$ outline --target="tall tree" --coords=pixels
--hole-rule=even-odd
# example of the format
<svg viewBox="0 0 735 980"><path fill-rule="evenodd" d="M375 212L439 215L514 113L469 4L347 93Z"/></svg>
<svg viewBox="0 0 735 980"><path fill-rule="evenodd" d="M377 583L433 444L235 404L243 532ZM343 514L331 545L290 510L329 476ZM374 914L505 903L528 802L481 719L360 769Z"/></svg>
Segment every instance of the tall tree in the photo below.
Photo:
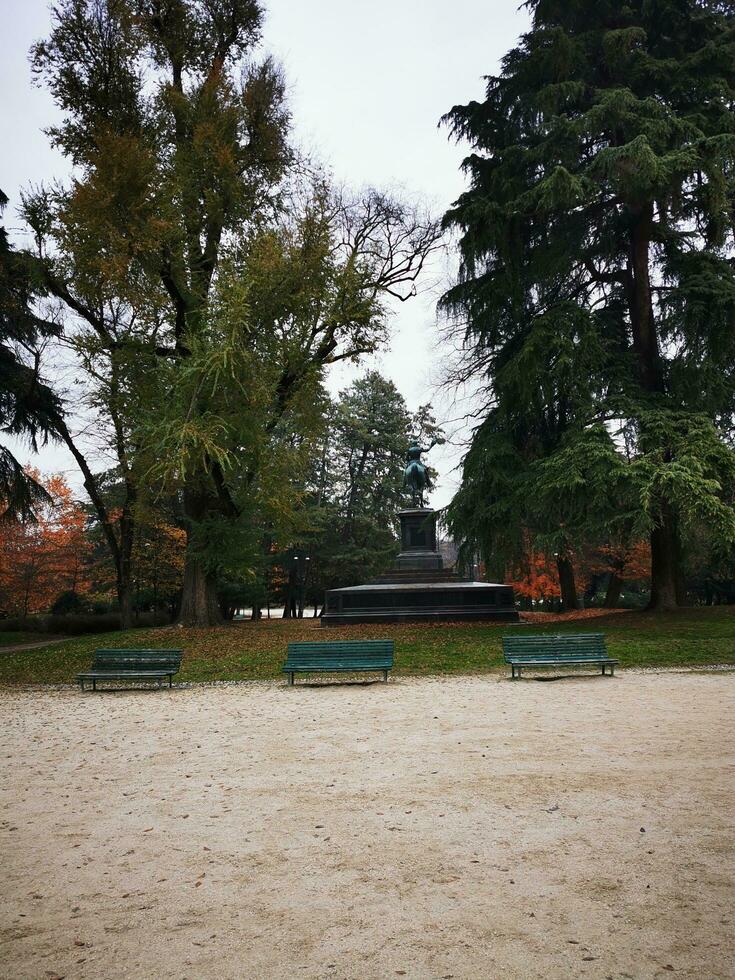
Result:
<svg viewBox="0 0 735 980"><path fill-rule="evenodd" d="M634 0L630 3L530 0L534 26L504 59L501 75L488 78L485 101L453 108L445 119L456 137L469 140L474 150L464 164L471 186L446 216L446 224L459 232L462 261L459 280L444 298L445 308L466 323L468 348L475 357L470 369L487 377L493 446L532 461L563 451L569 480L583 476L590 433L617 480L624 439L632 448L632 491L651 536L651 606L668 609L682 600L680 573L681 532L688 522L708 512L716 516L722 534L732 541L735 521L722 489L732 470L730 440L735 400L735 274L733 239L735 187L735 16L728 5L708 0ZM523 441L523 431L536 431L541 438L530 446ZM476 458L466 475L474 482L481 465ZM471 498L481 496L481 487L465 486Z"/></svg>
<svg viewBox="0 0 735 980"><path fill-rule="evenodd" d="M34 277L33 266L24 255L11 247L5 227L0 226L0 431L7 435L28 439L33 449L56 435L61 419L61 402L41 375L41 351L44 343L58 332L58 325L37 315L33 308L41 290L39 282ZM32 472L26 470L7 446L0 445L0 519L27 521L33 517L35 508L51 502L47 491L35 478ZM0 190L0 217L8 202L7 196Z"/></svg>
<svg viewBox="0 0 735 980"><path fill-rule="evenodd" d="M256 62L251 55L259 37L262 12L256 0L149 0L66 0L54 9L53 32L33 51L33 65L66 115L62 124L49 130L53 142L74 161L78 176L71 189L28 199L25 212L38 236L46 288L84 323L87 337L104 359L113 441L128 485L127 524L113 530L108 515L100 514L129 599L130 562L137 483L133 475L131 416L123 413L119 401L130 391L130 368L137 346L139 360L153 357L183 363L188 357L205 320L209 296L225 235L262 214L290 156L285 141L287 121L281 76L271 61ZM186 518L192 522L219 505L217 463L211 460L208 467L192 474L183 495ZM207 595L207 575L191 548L185 578L185 600L194 594L199 618L206 622L213 597ZM91 470L72 438L92 501L103 507Z"/></svg>
<svg viewBox="0 0 735 980"><path fill-rule="evenodd" d="M402 484L408 446L415 437L422 445L443 442L443 435L432 414L430 405L420 406L415 413L410 412L403 397L393 383L375 371L370 371L341 392L331 407L321 444L314 454L304 509L306 526L301 543L310 560L311 590L316 599L327 588L364 582L385 569L395 555L398 547L398 510L411 504L411 495Z"/></svg>
<svg viewBox="0 0 735 980"><path fill-rule="evenodd" d="M380 297L392 293L407 296L437 235L434 224L413 218L384 196L372 194L352 203L337 195L316 193L290 222L280 216L293 202L282 182L294 159L287 142L288 118L281 73L270 59L255 60L263 13L258 0L65 0L55 9L52 35L35 47L32 64L65 113L63 124L50 130L52 140L73 160L78 175L70 189L27 199L26 215L37 234L45 287L72 311L85 333L84 348L105 365L100 377L119 466L127 474L130 519L123 540L122 527L107 537L128 582L133 517L142 477L136 462L141 450L157 456L173 447L188 540L181 611L183 621L203 625L218 621L216 540L233 540L227 524L242 526L251 510L243 505L243 492L257 480L254 470L235 464L243 428L231 424L237 385L230 385L216 340L227 334L230 352L258 356L253 334L270 328L272 344L282 339L275 416L284 415L300 389L331 361L371 350L383 332ZM219 324L222 272L256 267L250 292L241 283L239 320L226 305L227 323ZM276 281L277 266L292 274L317 254L322 267L339 265L342 278ZM224 395L226 421L219 417L208 390L214 376L209 368L219 356L215 400ZM88 465L84 482L94 501L94 477ZM152 404L167 408L157 426Z"/></svg>

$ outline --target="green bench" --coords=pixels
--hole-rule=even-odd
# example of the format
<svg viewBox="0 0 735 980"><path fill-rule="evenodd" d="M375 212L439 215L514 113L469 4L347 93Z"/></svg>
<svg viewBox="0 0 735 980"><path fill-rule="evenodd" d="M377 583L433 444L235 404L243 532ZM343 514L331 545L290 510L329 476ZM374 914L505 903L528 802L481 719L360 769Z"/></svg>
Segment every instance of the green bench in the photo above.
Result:
<svg viewBox="0 0 735 980"><path fill-rule="evenodd" d="M568 634L531 636L525 635L502 637L505 662L511 666L513 680L520 678L522 668L527 667L541 668L576 665L587 666L600 666L604 676L609 668L611 677L619 661L610 658L607 652L604 635L599 633L589 634Z"/></svg>
<svg viewBox="0 0 735 980"><path fill-rule="evenodd" d="M394 644L392 640L374 640L372 641L337 641L289 643L286 663L282 669L288 676L288 684L293 686L295 673L310 672L352 672L379 671L383 673L383 680L387 681L389 671L393 666Z"/></svg>
<svg viewBox="0 0 735 980"><path fill-rule="evenodd" d="M92 682L92 689L96 690L97 681L128 680L158 680L159 688L167 677L171 688L172 677L180 668L183 650L177 649L97 649L94 654L94 660L90 671L78 674L77 679L83 691L85 682Z"/></svg>

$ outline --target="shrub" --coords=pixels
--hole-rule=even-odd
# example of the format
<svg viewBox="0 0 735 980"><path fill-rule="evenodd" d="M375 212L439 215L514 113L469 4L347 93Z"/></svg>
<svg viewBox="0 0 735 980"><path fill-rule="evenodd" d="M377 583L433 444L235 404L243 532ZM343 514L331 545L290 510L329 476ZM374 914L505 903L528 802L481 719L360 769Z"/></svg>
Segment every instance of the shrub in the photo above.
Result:
<svg viewBox="0 0 735 980"><path fill-rule="evenodd" d="M55 601L51 609L51 614L58 615L79 614L86 611L85 603L79 595L73 591L64 591Z"/></svg>
<svg viewBox="0 0 735 980"><path fill-rule="evenodd" d="M53 614L32 616L25 619L18 617L10 617L0 621L0 632L17 631L73 635L96 633L119 630L119 615L115 613L98 614L80 614L58 615ZM154 625L153 612L146 612L141 614L134 626L147 627ZM164 617L160 609L156 621L161 626Z"/></svg>

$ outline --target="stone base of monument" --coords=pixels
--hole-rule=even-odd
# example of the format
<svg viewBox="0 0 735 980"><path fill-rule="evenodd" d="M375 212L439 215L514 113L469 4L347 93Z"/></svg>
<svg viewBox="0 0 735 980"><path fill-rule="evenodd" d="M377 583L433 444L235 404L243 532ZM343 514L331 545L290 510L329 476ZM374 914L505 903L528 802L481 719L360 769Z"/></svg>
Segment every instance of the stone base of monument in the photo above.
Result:
<svg viewBox="0 0 735 980"><path fill-rule="evenodd" d="M510 622L518 622L512 587L507 585L463 580L451 571L443 569L443 559L436 547L436 512L427 508L416 508L400 512L402 549L392 569L373 583L328 590L321 625L334 626L352 623L418 621L492 620Z"/></svg>
<svg viewBox="0 0 735 980"><path fill-rule="evenodd" d="M491 620L518 622L518 614L515 608L512 589L508 586L491 583L450 581L444 582L424 582L405 584L370 584L327 591L326 606L320 622L325 626L345 625L350 623L432 621Z"/></svg>

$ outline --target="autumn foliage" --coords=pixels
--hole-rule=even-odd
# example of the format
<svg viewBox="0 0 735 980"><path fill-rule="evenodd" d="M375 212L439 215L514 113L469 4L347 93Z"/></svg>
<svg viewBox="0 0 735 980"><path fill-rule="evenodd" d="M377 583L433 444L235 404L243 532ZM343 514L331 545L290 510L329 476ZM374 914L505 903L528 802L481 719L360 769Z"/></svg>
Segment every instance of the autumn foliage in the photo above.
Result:
<svg viewBox="0 0 735 980"><path fill-rule="evenodd" d="M133 546L133 563L138 584L144 583L146 589L151 590L155 587L157 598L169 601L176 599L180 592L184 569L186 548L186 532L154 514L140 519L140 531Z"/></svg>
<svg viewBox="0 0 735 980"><path fill-rule="evenodd" d="M16 616L48 611L58 597L67 591L81 596L89 590L88 563L90 545L85 534L86 517L83 509L73 498L72 492L61 474L43 478L36 471L29 474L44 486L51 500L37 508L37 521L14 522L8 521L0 522L0 613Z"/></svg>
<svg viewBox="0 0 735 980"><path fill-rule="evenodd" d="M647 540L640 540L629 545L608 545L597 548L587 559L585 566L587 572L593 574L615 573L625 581L647 580L650 576L651 559L650 544Z"/></svg>
<svg viewBox="0 0 735 980"><path fill-rule="evenodd" d="M511 582L516 596L538 601L556 598L560 596L559 578L554 557L530 550L524 562L512 571Z"/></svg>
<svg viewBox="0 0 735 980"><path fill-rule="evenodd" d="M574 575L578 591L583 593L588 591L596 579L615 576L623 583L646 581L650 578L650 546L647 540L640 540L632 543L604 545L585 549L573 556ZM561 596L558 572L555 557L529 548L527 555L524 560L511 570L510 580L516 596L538 602L553 600Z"/></svg>

